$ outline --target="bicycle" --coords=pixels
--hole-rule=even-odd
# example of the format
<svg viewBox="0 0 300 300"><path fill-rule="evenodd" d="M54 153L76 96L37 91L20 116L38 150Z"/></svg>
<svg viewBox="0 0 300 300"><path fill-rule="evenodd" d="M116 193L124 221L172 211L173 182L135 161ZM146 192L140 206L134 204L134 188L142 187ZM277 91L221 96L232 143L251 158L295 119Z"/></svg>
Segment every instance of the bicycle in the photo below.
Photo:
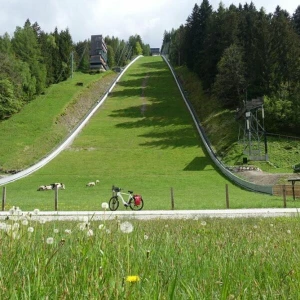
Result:
<svg viewBox="0 0 300 300"><path fill-rule="evenodd" d="M115 187L113 186L112 190L114 194L110 199L109 202L109 207L111 211L114 211L118 209L119 205L119 197L126 208L130 207L132 211L133 210L140 210L144 207L144 202L141 195L133 195L133 191L128 191L128 193L121 192L122 188ZM128 199L126 203L122 195L128 195Z"/></svg>

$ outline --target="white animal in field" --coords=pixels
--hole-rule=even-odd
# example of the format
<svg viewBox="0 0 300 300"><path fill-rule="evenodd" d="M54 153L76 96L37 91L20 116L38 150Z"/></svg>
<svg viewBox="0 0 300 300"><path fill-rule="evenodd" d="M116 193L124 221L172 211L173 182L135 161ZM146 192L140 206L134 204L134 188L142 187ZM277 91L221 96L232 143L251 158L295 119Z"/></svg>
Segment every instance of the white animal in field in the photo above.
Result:
<svg viewBox="0 0 300 300"><path fill-rule="evenodd" d="M95 186L95 182L88 182L90 183L86 184L87 187L91 187Z"/></svg>
<svg viewBox="0 0 300 300"><path fill-rule="evenodd" d="M101 181L98 180L96 180L95 183L97 184Z"/></svg>

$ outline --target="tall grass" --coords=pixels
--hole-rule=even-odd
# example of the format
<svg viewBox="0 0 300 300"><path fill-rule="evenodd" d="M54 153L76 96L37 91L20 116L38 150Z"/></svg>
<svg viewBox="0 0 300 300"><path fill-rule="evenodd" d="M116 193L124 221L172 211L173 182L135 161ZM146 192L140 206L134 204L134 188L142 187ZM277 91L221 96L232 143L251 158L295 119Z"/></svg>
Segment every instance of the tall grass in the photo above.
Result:
<svg viewBox="0 0 300 300"><path fill-rule="evenodd" d="M9 219L0 223L1 253L0 294L1 299L299 299L299 253L300 241L298 237L300 223L298 218L227 219L161 220L144 221L132 220L95 221L91 219L84 219L80 222L54 222L36 221L34 211L29 216L13 211Z"/></svg>
<svg viewBox="0 0 300 300"><path fill-rule="evenodd" d="M7 186L7 206L17 205L29 210L37 206L44 210L54 210L54 192L36 192L38 186L55 182L63 182L67 189L59 192L59 210L99 210L101 202L106 201L111 197L111 186L115 185L142 195L145 202L145 209L171 209L171 187L174 193L175 209L217 209L226 207L226 195L225 188L228 184L231 208L267 207L283 207L282 198L249 192L239 188L222 176L206 154L200 139L169 70L160 57L144 57L132 65L105 102L71 145L49 164L31 175ZM100 183L92 188L87 188L86 183L99 179ZM299 207L299 202L288 200L288 207Z"/></svg>

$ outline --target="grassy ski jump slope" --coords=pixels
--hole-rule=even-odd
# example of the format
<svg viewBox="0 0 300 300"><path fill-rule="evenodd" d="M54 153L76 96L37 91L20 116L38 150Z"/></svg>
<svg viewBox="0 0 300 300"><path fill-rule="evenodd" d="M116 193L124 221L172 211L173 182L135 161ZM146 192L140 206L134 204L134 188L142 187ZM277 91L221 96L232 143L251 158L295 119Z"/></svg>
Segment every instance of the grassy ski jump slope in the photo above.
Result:
<svg viewBox="0 0 300 300"><path fill-rule="evenodd" d="M37 192L38 186L55 182L63 182L67 188L59 193L58 210L101 210L101 203L108 201L111 196L111 186L115 185L142 195L145 201L145 210L171 209L170 191L173 187L175 209L214 209L225 208L225 184L229 185L230 208L262 207L283 207L281 198L249 192L236 187L220 174L206 154L199 137L170 72L161 57L143 57L131 66L118 83L103 105L84 128L69 148L64 151L46 166L26 178L7 185L7 208L13 205L20 206L24 211L38 207L42 210L54 210L54 191ZM86 187L87 182L101 180L95 187ZM298 204L290 202L289 208ZM121 205L119 209L124 209Z"/></svg>

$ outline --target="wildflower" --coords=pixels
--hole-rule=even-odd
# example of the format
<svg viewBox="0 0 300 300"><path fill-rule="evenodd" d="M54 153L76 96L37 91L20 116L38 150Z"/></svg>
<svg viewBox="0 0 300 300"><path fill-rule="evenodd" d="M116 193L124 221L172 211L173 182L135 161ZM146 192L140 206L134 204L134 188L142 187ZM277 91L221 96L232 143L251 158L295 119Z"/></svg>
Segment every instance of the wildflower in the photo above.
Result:
<svg viewBox="0 0 300 300"><path fill-rule="evenodd" d="M42 218L39 220L40 224L45 224L46 223L46 219Z"/></svg>
<svg viewBox="0 0 300 300"><path fill-rule="evenodd" d="M15 239L20 239L20 234L16 232L12 232L12 238Z"/></svg>
<svg viewBox="0 0 300 300"><path fill-rule="evenodd" d="M100 224L98 228L101 229L99 230L105 229L105 225L104 224Z"/></svg>
<svg viewBox="0 0 300 300"><path fill-rule="evenodd" d="M79 223L77 226L79 230L83 231L87 228L89 227L89 223L82 222L84 223Z"/></svg>
<svg viewBox="0 0 300 300"><path fill-rule="evenodd" d="M87 232L87 236L90 237L94 235L92 228L91 230L90 228Z"/></svg>
<svg viewBox="0 0 300 300"><path fill-rule="evenodd" d="M149 238L149 236L145 234L144 236L144 240L148 240Z"/></svg>
<svg viewBox="0 0 300 300"><path fill-rule="evenodd" d="M140 281L140 280L139 276L127 276L126 278L126 282L130 282L131 283Z"/></svg>
<svg viewBox="0 0 300 300"><path fill-rule="evenodd" d="M54 240L53 237L49 237L46 239L46 243L49 244L53 244Z"/></svg>
<svg viewBox="0 0 300 300"><path fill-rule="evenodd" d="M59 233L59 229L56 228L52 231L56 234Z"/></svg>
<svg viewBox="0 0 300 300"><path fill-rule="evenodd" d="M273 227L274 227L274 224L271 223L270 226Z"/></svg>
<svg viewBox="0 0 300 300"><path fill-rule="evenodd" d="M67 234L71 234L71 230L70 229L66 229L65 232Z"/></svg>
<svg viewBox="0 0 300 300"><path fill-rule="evenodd" d="M18 230L20 226L19 223L14 223L12 229L14 230Z"/></svg>
<svg viewBox="0 0 300 300"><path fill-rule="evenodd" d="M206 224L206 221L201 221L201 225L203 226L206 226L207 222Z"/></svg>
<svg viewBox="0 0 300 300"><path fill-rule="evenodd" d="M103 202L101 206L102 208L102 209L106 210L110 207L109 206L107 202Z"/></svg>
<svg viewBox="0 0 300 300"><path fill-rule="evenodd" d="M34 232L34 228L32 227L28 227L28 229L27 229L29 233L30 233Z"/></svg>
<svg viewBox="0 0 300 300"><path fill-rule="evenodd" d="M38 209L34 209L33 213L34 215L38 215L40 212L40 210Z"/></svg>
<svg viewBox="0 0 300 300"><path fill-rule="evenodd" d="M133 230L133 226L130 222L126 221L120 224L120 228L123 233L131 233Z"/></svg>
<svg viewBox="0 0 300 300"><path fill-rule="evenodd" d="M29 223L27 219L23 219L25 220L22 220L22 225L27 226Z"/></svg>
<svg viewBox="0 0 300 300"><path fill-rule="evenodd" d="M287 233L290 234L291 234L291 230L287 230Z"/></svg>

